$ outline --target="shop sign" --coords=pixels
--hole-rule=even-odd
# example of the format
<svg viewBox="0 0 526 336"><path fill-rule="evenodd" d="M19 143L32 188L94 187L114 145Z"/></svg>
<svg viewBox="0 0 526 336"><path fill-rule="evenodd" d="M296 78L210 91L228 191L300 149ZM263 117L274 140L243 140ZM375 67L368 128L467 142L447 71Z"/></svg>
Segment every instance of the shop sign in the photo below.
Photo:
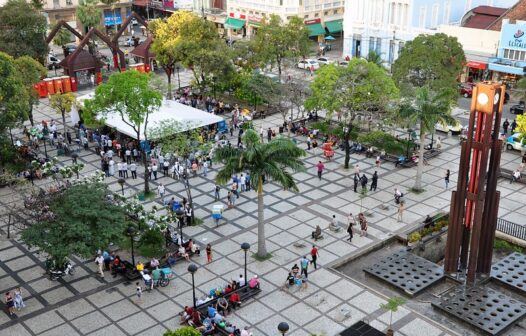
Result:
<svg viewBox="0 0 526 336"><path fill-rule="evenodd" d="M241 19L246 20L246 15L244 14L240 14L232 12L230 12L229 15L229 17Z"/></svg>
<svg viewBox="0 0 526 336"><path fill-rule="evenodd" d="M305 20L304 23L305 25L309 25L314 24L321 23L321 19L319 18L315 18L317 19Z"/></svg>
<svg viewBox="0 0 526 336"><path fill-rule="evenodd" d="M503 48L510 49L508 48L515 49L526 49L526 25L512 24L508 24L503 26L501 34L502 39L501 46Z"/></svg>
<svg viewBox="0 0 526 336"><path fill-rule="evenodd" d="M251 22L256 23L260 23L262 21L262 17L255 16L249 15L248 17L248 21Z"/></svg>

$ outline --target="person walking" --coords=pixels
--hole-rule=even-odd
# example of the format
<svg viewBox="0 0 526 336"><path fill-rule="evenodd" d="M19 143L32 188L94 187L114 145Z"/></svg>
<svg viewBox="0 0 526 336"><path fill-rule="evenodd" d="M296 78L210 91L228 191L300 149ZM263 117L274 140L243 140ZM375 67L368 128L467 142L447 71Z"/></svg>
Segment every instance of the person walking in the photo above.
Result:
<svg viewBox="0 0 526 336"><path fill-rule="evenodd" d="M102 255L100 254L99 253L95 259L95 262L98 267L98 270L101 277L104 277L103 266L104 268L104 259Z"/></svg>
<svg viewBox="0 0 526 336"><path fill-rule="evenodd" d="M137 304L141 304L143 303L142 298L142 287L141 287L139 282L136 282L136 294L137 298L136 302Z"/></svg>
<svg viewBox="0 0 526 336"><path fill-rule="evenodd" d="M403 213L405 209L405 206L403 201L401 201L399 205L398 211L398 215L397 220L399 222L403 222Z"/></svg>
<svg viewBox="0 0 526 336"><path fill-rule="evenodd" d="M355 219L352 213L351 212L348 216L347 221L348 219L348 226L347 231L349 235L349 239L348 239L351 243L353 236L353 227L356 223L355 224Z"/></svg>
<svg viewBox="0 0 526 336"><path fill-rule="evenodd" d="M19 311L26 306L23 300L22 294L21 287L17 287L14 291L15 296L14 299L14 307Z"/></svg>
<svg viewBox="0 0 526 336"><path fill-rule="evenodd" d="M126 161L123 161L122 164L122 172L123 178L127 178L129 177L128 172L128 165Z"/></svg>
<svg viewBox="0 0 526 336"><path fill-rule="evenodd" d="M354 184L354 190L355 194L357 192L357 188L360 180L359 175L355 173L354 176L353 180Z"/></svg>
<svg viewBox="0 0 526 336"><path fill-rule="evenodd" d="M450 180L450 171L448 168L446 171L444 181L445 179L445 187L446 191L448 189L448 185Z"/></svg>
<svg viewBox="0 0 526 336"><path fill-rule="evenodd" d="M376 191L377 187L378 179L378 175L376 170L372 176L372 181L370 189L370 191Z"/></svg>
<svg viewBox="0 0 526 336"><path fill-rule="evenodd" d="M165 191L165 187L161 182L157 188L159 194L161 198L162 199L164 195Z"/></svg>
<svg viewBox="0 0 526 336"><path fill-rule="evenodd" d="M510 124L507 118L506 118L504 122L503 123L502 127L503 127L504 134L507 134L508 130Z"/></svg>
<svg viewBox="0 0 526 336"><path fill-rule="evenodd" d="M362 193L365 193L367 191L367 187L368 179L365 174L362 174L362 176L360 180L362 188Z"/></svg>
<svg viewBox="0 0 526 336"><path fill-rule="evenodd" d="M152 172L155 180L157 180L157 177L158 167L156 163L157 162L154 162L151 167Z"/></svg>
<svg viewBox="0 0 526 336"><path fill-rule="evenodd" d="M6 292L5 295L5 303L7 308L10 315L13 315L14 313L14 302L13 297L12 297L10 292Z"/></svg>
<svg viewBox="0 0 526 336"><path fill-rule="evenodd" d="M360 236L367 236L367 221L364 214L362 213L360 213L358 217L361 231Z"/></svg>
<svg viewBox="0 0 526 336"><path fill-rule="evenodd" d="M517 129L517 124L516 120L513 120L512 124L511 122L511 133L513 136L513 132L514 134L516 127Z"/></svg>
<svg viewBox="0 0 526 336"><path fill-rule="evenodd" d="M311 148L311 141L312 141L310 136L307 136L307 150L310 150Z"/></svg>
<svg viewBox="0 0 526 336"><path fill-rule="evenodd" d="M376 168L380 168L381 158L381 156L379 155L376 156L376 160L375 162Z"/></svg>
<svg viewBox="0 0 526 336"><path fill-rule="evenodd" d="M317 247L314 244L310 252L311 256L311 263L313 264L315 269L317 269L317 258L319 255Z"/></svg>
<svg viewBox="0 0 526 336"><path fill-rule="evenodd" d="M269 127L267 131L267 140L269 143L272 139L272 129Z"/></svg>
<svg viewBox="0 0 526 336"><path fill-rule="evenodd" d="M354 168L354 174L358 174L359 176L360 170L359 164L356 164Z"/></svg>
<svg viewBox="0 0 526 336"><path fill-rule="evenodd" d="M307 279L308 277L308 270L309 260L305 257L307 256L303 256L300 260L301 274L299 275L303 275L304 274Z"/></svg>
<svg viewBox="0 0 526 336"><path fill-rule="evenodd" d="M209 244L207 244L206 248L207 262L210 263L212 262L212 250L210 242Z"/></svg>
<svg viewBox="0 0 526 336"><path fill-rule="evenodd" d="M206 178L207 176L209 165L209 161L205 159L203 163L203 174Z"/></svg>
<svg viewBox="0 0 526 336"><path fill-rule="evenodd" d="M215 200L219 200L220 198L220 186L218 185L215 186L214 196Z"/></svg>
<svg viewBox="0 0 526 336"><path fill-rule="evenodd" d="M324 168L324 166L322 162L320 160L316 166L317 168L317 173L319 180L321 180Z"/></svg>
<svg viewBox="0 0 526 336"><path fill-rule="evenodd" d="M130 163L129 167L132 177L132 179L136 179L137 177L137 166L135 162L131 162L131 165Z"/></svg>

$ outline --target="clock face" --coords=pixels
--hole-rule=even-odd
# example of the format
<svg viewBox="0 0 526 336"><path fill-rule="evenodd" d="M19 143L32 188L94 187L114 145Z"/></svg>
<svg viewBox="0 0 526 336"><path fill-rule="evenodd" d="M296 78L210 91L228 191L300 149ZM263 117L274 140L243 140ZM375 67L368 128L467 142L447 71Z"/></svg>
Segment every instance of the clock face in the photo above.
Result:
<svg viewBox="0 0 526 336"><path fill-rule="evenodd" d="M494 105L498 103L499 102L500 94L498 93L496 93L494 97Z"/></svg>
<svg viewBox="0 0 526 336"><path fill-rule="evenodd" d="M486 105L488 103L489 99L488 95L485 93L480 93L477 97L477 102L481 105Z"/></svg>

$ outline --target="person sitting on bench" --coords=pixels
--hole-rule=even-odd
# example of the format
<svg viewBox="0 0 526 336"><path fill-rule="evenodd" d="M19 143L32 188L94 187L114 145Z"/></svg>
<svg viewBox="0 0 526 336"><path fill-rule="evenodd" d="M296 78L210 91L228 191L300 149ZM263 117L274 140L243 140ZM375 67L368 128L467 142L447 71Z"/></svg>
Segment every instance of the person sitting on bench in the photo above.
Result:
<svg viewBox="0 0 526 336"><path fill-rule="evenodd" d="M316 240L320 238L322 234L321 227L318 225L317 224L315 231L312 232L311 235L314 240Z"/></svg>
<svg viewBox="0 0 526 336"><path fill-rule="evenodd" d="M189 254L188 254L183 246L180 246L178 250L178 256L185 258L188 261L190 261Z"/></svg>
<svg viewBox="0 0 526 336"><path fill-rule="evenodd" d="M239 293L235 292L234 293L230 295L229 302L232 308L234 309L238 307L240 307L240 297Z"/></svg>
<svg viewBox="0 0 526 336"><path fill-rule="evenodd" d="M248 281L249 288L254 289L256 288L259 289L259 282L258 277L259 276L255 275Z"/></svg>
<svg viewBox="0 0 526 336"><path fill-rule="evenodd" d="M428 228L434 225L433 220L428 214L424 222L424 228Z"/></svg>

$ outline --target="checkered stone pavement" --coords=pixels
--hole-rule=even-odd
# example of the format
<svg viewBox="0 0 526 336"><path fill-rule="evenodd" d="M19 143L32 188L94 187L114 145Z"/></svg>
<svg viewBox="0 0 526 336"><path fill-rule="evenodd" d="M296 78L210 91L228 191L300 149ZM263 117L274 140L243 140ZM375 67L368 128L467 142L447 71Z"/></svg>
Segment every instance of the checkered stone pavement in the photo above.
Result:
<svg viewBox="0 0 526 336"><path fill-rule="evenodd" d="M249 326L255 335L276 335L278 322L287 321L290 326L289 336L314 334L335 335L357 321L364 319L380 330L387 330L390 315L378 307L388 299L383 295L331 268L330 264L338 263L422 221L426 214L448 209L451 191L445 191L443 178L446 168L451 170L451 186L455 186L460 147L456 138L443 138L443 153L429 162L424 175L425 192L418 194L407 192L413 183L416 168L396 168L390 163L383 163L379 169L374 167L374 159L352 154L351 165L359 164L361 171L369 176L377 169L379 175L378 190L370 193L362 200L352 189L352 170L343 170L343 153L337 149L333 160L326 163L320 152L309 151L304 159L306 171L294 174L300 192L285 191L271 181L264 186L267 247L272 256L270 260L259 262L250 257L247 265L249 276L256 274L260 277L263 291L227 318L239 327ZM168 286L143 295L144 303L140 305L134 303L135 286L120 277L97 277L93 260L72 259L77 266L76 275L51 282L43 276L43 257L20 242L19 238L5 239L6 225L2 223L0 241L0 287L4 292L22 286L27 307L12 318L7 314L0 314L0 330L7 335L161 335L165 329L179 327L178 313L192 301L191 277L184 260L173 267L177 278ZM184 228L184 234L202 245L212 243L215 261L207 265L205 256L192 258L199 267L195 275L197 297L202 296L211 288L222 285L243 273L244 255L239 244L248 241L256 250L257 234L257 207L254 190L242 193L234 209L225 211L223 220L218 227L211 217L212 205L225 202L226 190L222 188L220 201L213 200L214 178L220 165L215 163L206 177L201 174L190 179L196 215L204 220L202 225ZM315 243L320 247L319 268L310 272L308 287L302 290L280 290L291 266L309 251L312 241L309 236L317 224L323 229L324 238ZM405 305L393 317L394 328L403 336L444 336L458 334ZM498 216L520 223L526 214L520 197L526 190L524 185L499 181L502 198ZM333 214L343 223L348 213L356 214L361 210L371 213L368 237L357 236L350 243L345 229L335 232L328 230L328 224ZM152 181L152 191L160 182L166 186L166 194L181 199L185 194L182 183L161 174L157 181ZM392 193L395 186L405 192L406 208L403 222L397 222ZM91 150L80 152L79 161L86 165L81 174L88 174L100 168L99 157ZM35 120L60 119L50 108L46 99L35 110ZM124 194L132 198L142 187L142 166L137 180L126 179ZM0 201L4 209L21 200L7 188L1 188ZM255 122L255 129L279 126L283 121L279 114ZM503 164L513 166L521 162L518 153L504 152L502 158ZM315 164L320 160L325 162L326 170L321 180L317 179ZM115 176L105 180L113 191L121 192ZM160 205L162 201L158 198L145 202L146 206ZM305 137L296 137L299 147L306 148ZM381 204L389 205L385 211L377 207ZM350 311L350 317L343 316L341 311ZM71 158L59 157L60 161L67 162Z"/></svg>

